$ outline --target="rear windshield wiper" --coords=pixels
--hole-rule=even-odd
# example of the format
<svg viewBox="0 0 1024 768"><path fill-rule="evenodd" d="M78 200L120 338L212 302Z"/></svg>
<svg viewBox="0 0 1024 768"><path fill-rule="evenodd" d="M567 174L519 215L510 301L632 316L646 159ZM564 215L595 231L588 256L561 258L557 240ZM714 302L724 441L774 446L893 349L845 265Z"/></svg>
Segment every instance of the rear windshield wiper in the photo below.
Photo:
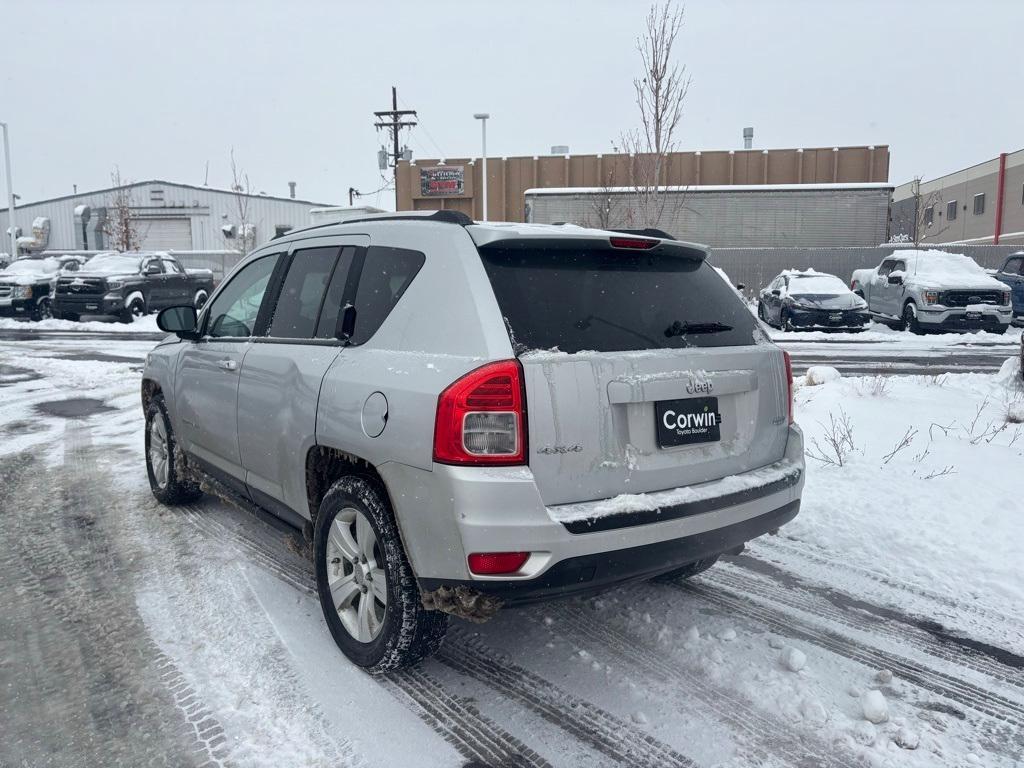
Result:
<svg viewBox="0 0 1024 768"><path fill-rule="evenodd" d="M716 322L704 323L697 323L681 322L677 320L672 323L664 332L666 337L682 336L692 334L709 334L733 330L732 326Z"/></svg>

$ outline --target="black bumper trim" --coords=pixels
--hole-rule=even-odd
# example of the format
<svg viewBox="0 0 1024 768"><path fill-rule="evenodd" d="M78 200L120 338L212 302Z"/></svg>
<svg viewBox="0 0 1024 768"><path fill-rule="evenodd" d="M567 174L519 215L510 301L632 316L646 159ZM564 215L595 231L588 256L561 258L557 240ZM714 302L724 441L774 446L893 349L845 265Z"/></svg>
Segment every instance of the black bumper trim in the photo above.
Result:
<svg viewBox="0 0 1024 768"><path fill-rule="evenodd" d="M477 592L498 597L508 606L521 605L565 597L592 594L626 583L648 579L701 559L729 551L792 520L798 514L800 501L796 500L769 512L732 525L680 538L646 545L570 558L560 561L535 579L526 580L458 581L439 579L419 579L420 590L433 591L443 586L452 587L462 586Z"/></svg>
<svg viewBox="0 0 1024 768"><path fill-rule="evenodd" d="M563 523L564 527L572 534L583 534L657 523L705 513L759 499L794 486L798 483L802 475L802 470L794 469L792 473L764 485L701 500L649 510L607 516L591 520L585 520Z"/></svg>

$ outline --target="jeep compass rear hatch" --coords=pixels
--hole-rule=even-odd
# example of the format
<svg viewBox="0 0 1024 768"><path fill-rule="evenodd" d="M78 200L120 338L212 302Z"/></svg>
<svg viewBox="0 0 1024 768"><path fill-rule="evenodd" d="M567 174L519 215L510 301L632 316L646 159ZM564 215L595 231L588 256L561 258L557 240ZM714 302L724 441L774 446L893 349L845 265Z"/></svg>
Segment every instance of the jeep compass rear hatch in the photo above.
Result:
<svg viewBox="0 0 1024 768"><path fill-rule="evenodd" d="M530 466L545 504L559 505L669 489L710 481L765 466L784 457L788 432L788 394L783 353L765 340L751 313L732 289L704 260L704 249L673 241L586 234L579 237L506 236L496 227L470 227L525 375Z"/></svg>

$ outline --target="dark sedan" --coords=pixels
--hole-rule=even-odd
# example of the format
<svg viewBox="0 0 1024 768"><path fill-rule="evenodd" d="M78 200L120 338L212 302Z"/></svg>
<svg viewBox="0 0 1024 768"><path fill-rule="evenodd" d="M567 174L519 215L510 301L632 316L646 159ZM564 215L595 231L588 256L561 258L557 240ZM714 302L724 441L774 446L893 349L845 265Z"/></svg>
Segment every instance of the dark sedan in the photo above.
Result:
<svg viewBox="0 0 1024 768"><path fill-rule="evenodd" d="M852 293L841 278L810 269L805 271L792 270L781 273L760 292L758 300L758 317L765 322L786 331L801 329L812 330L818 329L860 331L868 323L869 318L864 300Z"/></svg>

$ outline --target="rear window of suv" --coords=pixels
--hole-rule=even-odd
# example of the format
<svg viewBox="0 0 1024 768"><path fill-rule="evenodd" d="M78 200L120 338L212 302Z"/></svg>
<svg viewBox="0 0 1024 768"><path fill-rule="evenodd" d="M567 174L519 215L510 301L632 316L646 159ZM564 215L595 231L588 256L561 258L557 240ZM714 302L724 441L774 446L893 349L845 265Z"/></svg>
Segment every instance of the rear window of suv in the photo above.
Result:
<svg viewBox="0 0 1024 768"><path fill-rule="evenodd" d="M707 263L677 256L601 249L573 248L505 248L490 246L479 251L517 353L533 349L556 349L568 353L587 351L608 352L696 347L737 346L754 344L755 319L733 290ZM704 332L678 333L688 327Z"/></svg>

